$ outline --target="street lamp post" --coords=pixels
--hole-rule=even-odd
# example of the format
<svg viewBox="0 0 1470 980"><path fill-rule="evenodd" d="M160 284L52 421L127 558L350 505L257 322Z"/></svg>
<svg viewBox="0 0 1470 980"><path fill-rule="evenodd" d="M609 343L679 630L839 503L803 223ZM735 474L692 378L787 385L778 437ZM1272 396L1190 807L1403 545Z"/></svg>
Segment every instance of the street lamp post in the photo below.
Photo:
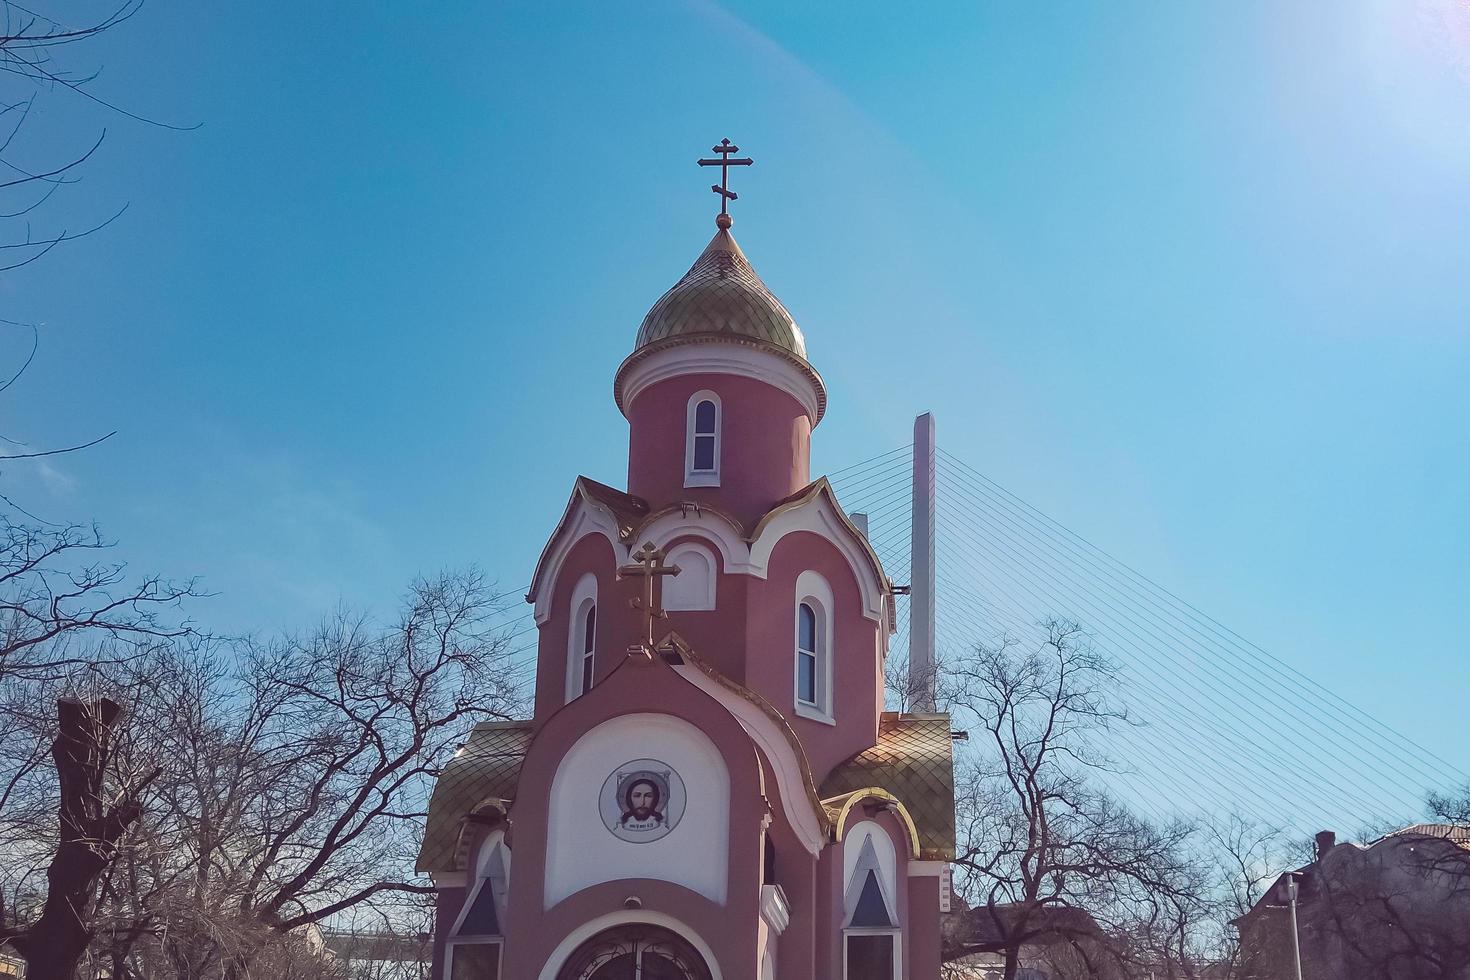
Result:
<svg viewBox="0 0 1470 980"><path fill-rule="evenodd" d="M1295 873L1288 873L1286 886L1289 908L1296 980L1303 980L1297 911L1299 885Z"/></svg>

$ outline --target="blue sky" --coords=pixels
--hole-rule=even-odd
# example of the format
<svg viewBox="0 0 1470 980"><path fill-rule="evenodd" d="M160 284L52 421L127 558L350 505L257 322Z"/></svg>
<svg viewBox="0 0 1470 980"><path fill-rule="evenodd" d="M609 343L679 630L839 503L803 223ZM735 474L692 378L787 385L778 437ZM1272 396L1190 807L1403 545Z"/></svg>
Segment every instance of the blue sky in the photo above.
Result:
<svg viewBox="0 0 1470 980"><path fill-rule="evenodd" d="M338 602L386 610L414 572L476 562L508 587L521 586L578 473L621 484L627 431L611 400L611 377L647 308L688 266L712 232L713 195L692 160L727 135L758 160L737 178L736 234L763 277L796 315L832 397L813 452L818 473L906 443L914 413L933 409L944 448L1308 673L1445 755L1462 745L1470 518L1470 9L1457 0L1031 6L743 3L354 5L152 3L95 48L100 92L154 117L203 126L185 134L144 126L58 93L42 96L25 145L38 164L109 135L79 184L54 198L44 220L73 229L130 203L111 227L0 280L4 316L43 325L38 362L3 403L5 434L43 447L121 430L97 450L4 471L8 490L44 518L99 520L138 568L199 575L218 596L195 607L202 621L231 632L305 624Z"/></svg>

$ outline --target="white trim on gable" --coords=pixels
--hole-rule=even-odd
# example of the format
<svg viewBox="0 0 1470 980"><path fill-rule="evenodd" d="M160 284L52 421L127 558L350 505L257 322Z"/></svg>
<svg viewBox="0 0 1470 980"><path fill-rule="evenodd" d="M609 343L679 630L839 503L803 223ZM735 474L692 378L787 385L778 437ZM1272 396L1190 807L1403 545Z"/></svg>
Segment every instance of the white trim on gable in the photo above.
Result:
<svg viewBox="0 0 1470 980"><path fill-rule="evenodd" d="M589 502L583 497L576 497L572 506L572 519L548 550L540 565L542 578L532 584L535 601L533 609L535 622L538 627L546 623L552 612L551 604L556 582L568 554L588 534L601 534L612 546L615 566L629 561L629 550L620 540L617 522L610 512Z"/></svg>
<svg viewBox="0 0 1470 980"><path fill-rule="evenodd" d="M766 525L750 547L750 567L759 570L758 577L765 578L771 555L779 541L788 534L803 531L812 532L832 542L846 560L857 580L862 599L862 612L865 617L876 622L883 622L884 600L883 584L864 550L853 538L854 533L825 494L817 494L809 502L781 513Z"/></svg>
<svg viewBox="0 0 1470 980"><path fill-rule="evenodd" d="M685 663L675 667L676 672L727 709L771 762L787 820L803 847L816 857L827 843L826 836L810 801L802 764L791 744L773 720L758 707L717 682L698 667Z"/></svg>
<svg viewBox="0 0 1470 980"><path fill-rule="evenodd" d="M560 535L550 543L538 568L541 574L532 586L535 624L544 625L551 613L551 596L566 555L588 534L601 534L613 547L614 564L629 562L631 550L650 540L662 548L679 535L693 535L714 546L720 553L722 573L767 578L770 558L778 542L788 534L807 530L832 542L851 568L861 593L863 615L874 622L885 623L885 595L882 582L855 530L844 519L825 491L783 512L763 527L754 543L746 542L740 530L719 514L694 508L668 511L639 530L629 545L622 543L616 519L609 510L579 495L573 498Z"/></svg>

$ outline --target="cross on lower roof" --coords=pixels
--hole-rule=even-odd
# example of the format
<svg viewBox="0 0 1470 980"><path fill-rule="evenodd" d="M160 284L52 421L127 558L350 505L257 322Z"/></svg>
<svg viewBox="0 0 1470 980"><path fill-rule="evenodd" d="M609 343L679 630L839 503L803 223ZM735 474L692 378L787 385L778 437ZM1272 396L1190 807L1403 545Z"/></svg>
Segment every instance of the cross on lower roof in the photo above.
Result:
<svg viewBox="0 0 1470 980"><path fill-rule="evenodd" d="M728 169L733 166L749 166L753 164L753 158L731 158L732 154L739 152L739 147L734 145L726 138L718 145L712 148L712 152L720 155L719 159L698 159L699 166L719 166L721 170L720 184L711 186L711 190L722 198L721 211L716 222L720 228L729 228L732 222L728 212L728 202L738 199L738 195L728 189Z"/></svg>
<svg viewBox="0 0 1470 980"><path fill-rule="evenodd" d="M654 650L654 623L656 619L666 618L667 613L657 606L655 599L655 581L665 576L677 575L680 571L679 567L665 564L666 553L651 542L645 542L641 549L630 556L634 563L618 567L616 575L620 579L626 577L641 577L645 579L645 597L634 597L629 604L634 608L643 610L646 623L645 650L651 657Z"/></svg>

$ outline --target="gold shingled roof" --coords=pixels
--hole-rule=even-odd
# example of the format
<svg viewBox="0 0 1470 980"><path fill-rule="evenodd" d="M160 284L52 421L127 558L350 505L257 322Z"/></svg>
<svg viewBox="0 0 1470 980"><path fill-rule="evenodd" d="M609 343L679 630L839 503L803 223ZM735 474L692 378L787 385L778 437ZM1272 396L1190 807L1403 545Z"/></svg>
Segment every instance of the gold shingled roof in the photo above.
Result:
<svg viewBox="0 0 1470 980"><path fill-rule="evenodd" d="M881 787L900 800L911 815L918 833L921 860L952 860L955 852L955 799L950 719L947 714L903 714L886 712L881 716L878 743L835 768L821 784L820 797L829 802L870 787Z"/></svg>
<svg viewBox="0 0 1470 980"><path fill-rule="evenodd" d="M804 337L787 310L761 280L728 230L721 228L687 273L655 303L645 318L638 333L635 349L640 349L672 337L703 334L744 336L767 343L804 359L806 355Z"/></svg>
<svg viewBox="0 0 1470 980"><path fill-rule="evenodd" d="M534 733L528 720L508 722L483 722L476 725L463 749L446 765L436 784L430 801L424 838L417 863L419 872L440 872L461 870L456 854L463 818L486 800L514 800L520 770Z"/></svg>

